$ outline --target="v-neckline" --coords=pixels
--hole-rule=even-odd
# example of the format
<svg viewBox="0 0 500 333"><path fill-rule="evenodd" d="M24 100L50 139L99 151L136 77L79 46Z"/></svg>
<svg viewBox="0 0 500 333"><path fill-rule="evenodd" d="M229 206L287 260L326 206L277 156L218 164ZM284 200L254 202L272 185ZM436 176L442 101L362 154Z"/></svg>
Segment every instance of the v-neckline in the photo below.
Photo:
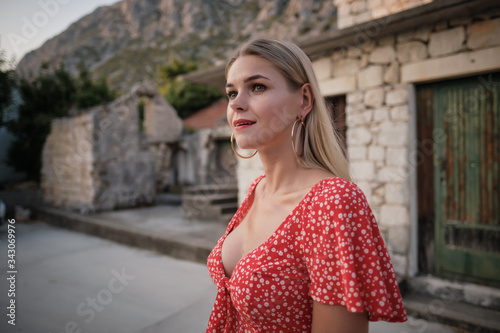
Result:
<svg viewBox="0 0 500 333"><path fill-rule="evenodd" d="M255 190L258 185L263 178L265 178L265 175L261 175L256 181L251 191L247 196L241 206L241 208L246 208L245 215L240 217L239 221L235 221L222 237L218 255L220 260L220 267L223 279L230 281L241 262L246 258L264 246L268 244L271 240L275 238L278 233L289 221L294 214L296 210L302 207L304 201L309 198L311 193L321 184L326 181L330 180L337 177L331 177L323 179L317 183L312 186L311 188L294 208L285 218L280 224L274 232L262 243L241 257L233 269L229 277L225 274L224 264L222 260L222 249L227 236L239 226L247 215L251 207L246 207L249 203L250 198L255 194Z"/></svg>

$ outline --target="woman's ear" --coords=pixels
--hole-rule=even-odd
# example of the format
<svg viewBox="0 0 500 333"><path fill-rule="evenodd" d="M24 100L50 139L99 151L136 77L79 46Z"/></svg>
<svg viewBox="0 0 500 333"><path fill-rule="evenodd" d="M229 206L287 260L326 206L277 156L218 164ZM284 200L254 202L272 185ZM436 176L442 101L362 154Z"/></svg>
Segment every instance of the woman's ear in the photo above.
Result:
<svg viewBox="0 0 500 333"><path fill-rule="evenodd" d="M312 109L314 104L314 97L310 83L306 83L301 87L300 91L301 95L301 100L300 111L299 116L303 119L307 116Z"/></svg>

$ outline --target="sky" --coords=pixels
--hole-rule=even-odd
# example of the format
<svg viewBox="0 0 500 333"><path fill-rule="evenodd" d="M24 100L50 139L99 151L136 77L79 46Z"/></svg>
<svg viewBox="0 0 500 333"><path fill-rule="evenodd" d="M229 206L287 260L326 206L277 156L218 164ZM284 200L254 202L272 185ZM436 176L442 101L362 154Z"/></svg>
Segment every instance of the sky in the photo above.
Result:
<svg viewBox="0 0 500 333"><path fill-rule="evenodd" d="M0 50L4 51L6 55L5 59L9 60L13 59L16 64L26 53L39 47L47 40L57 35L66 29L72 23L76 21L80 18L92 12L98 7L119 2L119 0L0 0Z"/></svg>

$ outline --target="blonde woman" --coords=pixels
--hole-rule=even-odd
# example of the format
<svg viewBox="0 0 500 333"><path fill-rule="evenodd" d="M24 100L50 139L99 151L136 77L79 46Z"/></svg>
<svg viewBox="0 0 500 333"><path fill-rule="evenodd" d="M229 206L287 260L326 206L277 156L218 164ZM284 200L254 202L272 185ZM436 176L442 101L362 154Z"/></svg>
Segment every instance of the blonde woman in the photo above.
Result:
<svg viewBox="0 0 500 333"><path fill-rule="evenodd" d="M309 59L300 48L289 42L268 38L259 38L246 43L226 66L226 90L229 102L226 116L233 131L231 142L242 148L256 150L252 155L243 156L235 151L241 158L251 158L258 152L266 174L254 180L244 201L208 258L209 272L218 289L216 300L208 324L207 332L368 332L368 320L405 321L406 316L393 267L376 222L364 195L350 179L347 163L340 147Z"/></svg>

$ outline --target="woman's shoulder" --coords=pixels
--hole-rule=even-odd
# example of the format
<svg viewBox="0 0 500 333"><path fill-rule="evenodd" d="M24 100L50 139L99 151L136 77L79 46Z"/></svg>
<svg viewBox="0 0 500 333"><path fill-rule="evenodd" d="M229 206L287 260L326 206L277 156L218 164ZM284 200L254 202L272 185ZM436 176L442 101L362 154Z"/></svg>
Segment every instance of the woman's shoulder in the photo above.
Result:
<svg viewBox="0 0 500 333"><path fill-rule="evenodd" d="M360 196L364 199L364 194L362 190L352 181L339 177L334 177L324 179L318 183L315 187L315 195L320 198L329 198L327 199L346 197L355 197Z"/></svg>

